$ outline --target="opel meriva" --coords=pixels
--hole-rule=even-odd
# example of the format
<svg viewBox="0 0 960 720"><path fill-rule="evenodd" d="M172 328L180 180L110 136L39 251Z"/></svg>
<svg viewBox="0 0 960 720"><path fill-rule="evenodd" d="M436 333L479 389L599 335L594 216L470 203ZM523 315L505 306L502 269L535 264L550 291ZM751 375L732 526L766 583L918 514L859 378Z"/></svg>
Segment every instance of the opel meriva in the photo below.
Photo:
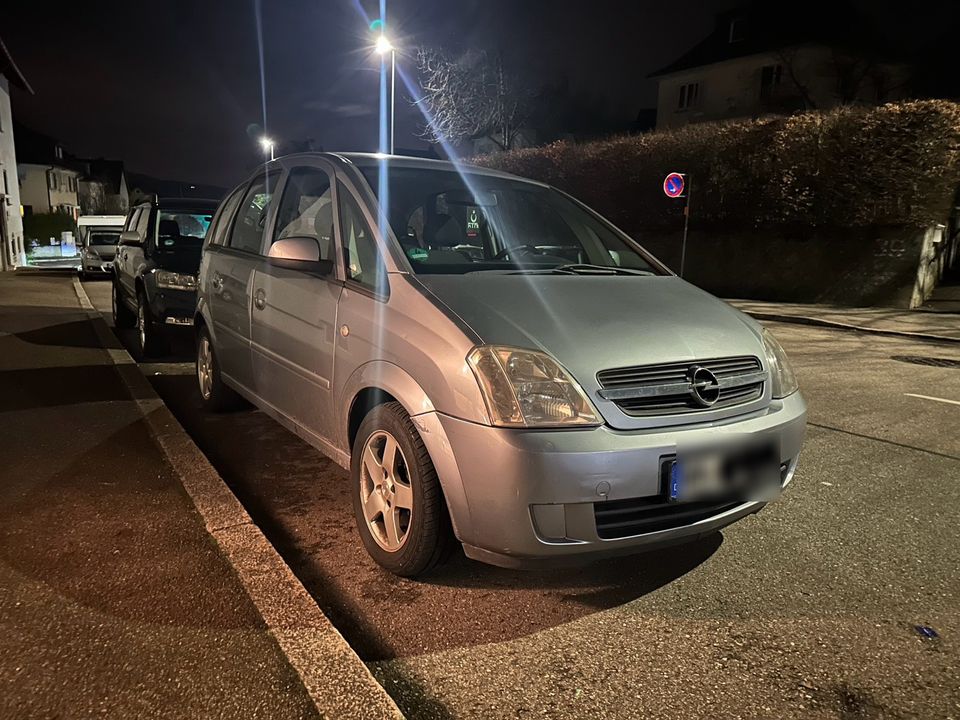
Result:
<svg viewBox="0 0 960 720"><path fill-rule="evenodd" d="M608 556L701 537L759 510L792 480L804 436L806 409L789 362L777 341L756 322L679 278L619 230L582 204L551 187L490 170L441 162L368 155L302 154L271 161L232 192L219 207L205 239L196 316L198 382L205 406L219 411L245 398L350 471L350 489L361 540L375 561L400 576L421 575L442 559L456 537L470 558L504 566L523 566Z"/></svg>

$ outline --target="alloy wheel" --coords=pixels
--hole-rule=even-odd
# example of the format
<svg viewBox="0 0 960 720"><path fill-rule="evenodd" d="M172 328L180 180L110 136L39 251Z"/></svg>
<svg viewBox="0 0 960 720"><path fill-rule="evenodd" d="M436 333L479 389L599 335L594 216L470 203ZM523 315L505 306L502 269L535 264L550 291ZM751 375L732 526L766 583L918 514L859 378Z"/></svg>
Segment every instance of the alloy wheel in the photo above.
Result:
<svg viewBox="0 0 960 720"><path fill-rule="evenodd" d="M406 459L395 437L387 431L374 432L367 440L363 450L359 493L362 508L370 533L379 546L388 552L397 552L403 547L408 537L414 508L413 493Z"/></svg>
<svg viewBox="0 0 960 720"><path fill-rule="evenodd" d="M209 400L212 391L213 379L213 360L212 349L208 338L204 335L199 339L197 366L197 372L200 391L204 400Z"/></svg>

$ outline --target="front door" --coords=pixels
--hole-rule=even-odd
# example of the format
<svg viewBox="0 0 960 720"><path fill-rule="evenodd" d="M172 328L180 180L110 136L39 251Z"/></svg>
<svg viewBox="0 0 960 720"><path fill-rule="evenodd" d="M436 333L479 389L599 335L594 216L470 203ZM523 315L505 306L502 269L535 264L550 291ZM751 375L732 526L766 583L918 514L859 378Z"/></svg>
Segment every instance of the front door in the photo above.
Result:
<svg viewBox="0 0 960 720"><path fill-rule="evenodd" d="M221 372L235 383L250 391L255 391L250 351L250 315L252 307L252 287L254 272L262 261L262 243L274 188L278 176L277 172L254 179L243 198L225 243L211 258L209 272L209 296Z"/></svg>
<svg viewBox="0 0 960 720"><path fill-rule="evenodd" d="M337 332L337 307L342 285L335 275L321 277L264 263L256 270L253 283L253 306L251 318L251 352L257 394L269 404L327 442L334 436L332 399L333 363ZM309 238L317 241L322 259L335 259L334 211L330 172L322 160L294 167L288 172L277 209L270 243L287 238Z"/></svg>

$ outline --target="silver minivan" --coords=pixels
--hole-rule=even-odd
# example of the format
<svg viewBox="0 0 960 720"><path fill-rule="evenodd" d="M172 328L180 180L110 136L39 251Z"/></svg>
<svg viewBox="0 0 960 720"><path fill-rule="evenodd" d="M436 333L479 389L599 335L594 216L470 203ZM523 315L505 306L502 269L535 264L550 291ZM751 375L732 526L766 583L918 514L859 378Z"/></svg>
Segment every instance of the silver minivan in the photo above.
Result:
<svg viewBox="0 0 960 720"><path fill-rule="evenodd" d="M568 195L545 185L491 170L443 162L374 155L314 153L288 156L266 164L222 202L207 233L198 283L197 375L203 402L211 410L225 410L245 398L348 470L359 537L374 560L396 574L415 577L435 566L458 540L469 557L501 566L520 567L606 557L699 538L761 509L792 480L803 440L807 412L791 367L777 340L758 323L679 278L613 225Z"/></svg>

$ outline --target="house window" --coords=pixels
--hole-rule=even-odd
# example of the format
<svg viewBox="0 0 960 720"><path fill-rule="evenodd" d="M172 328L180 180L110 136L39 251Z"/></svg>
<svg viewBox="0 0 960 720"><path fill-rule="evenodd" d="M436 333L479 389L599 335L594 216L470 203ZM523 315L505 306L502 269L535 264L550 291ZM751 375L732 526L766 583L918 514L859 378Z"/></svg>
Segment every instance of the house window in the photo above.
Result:
<svg viewBox="0 0 960 720"><path fill-rule="evenodd" d="M678 110L685 110L699 106L699 82L681 85L678 102Z"/></svg>
<svg viewBox="0 0 960 720"><path fill-rule="evenodd" d="M746 34L747 26L745 18L736 18L730 21L729 29L728 42L732 44L746 39Z"/></svg>
<svg viewBox="0 0 960 720"><path fill-rule="evenodd" d="M7 172L4 168L2 172L3 190L3 194L8 196L9 192Z"/></svg>
<svg viewBox="0 0 960 720"><path fill-rule="evenodd" d="M778 87L781 83L782 77L782 64L763 66L761 73L761 79L760 96L762 100L769 100L774 96Z"/></svg>

